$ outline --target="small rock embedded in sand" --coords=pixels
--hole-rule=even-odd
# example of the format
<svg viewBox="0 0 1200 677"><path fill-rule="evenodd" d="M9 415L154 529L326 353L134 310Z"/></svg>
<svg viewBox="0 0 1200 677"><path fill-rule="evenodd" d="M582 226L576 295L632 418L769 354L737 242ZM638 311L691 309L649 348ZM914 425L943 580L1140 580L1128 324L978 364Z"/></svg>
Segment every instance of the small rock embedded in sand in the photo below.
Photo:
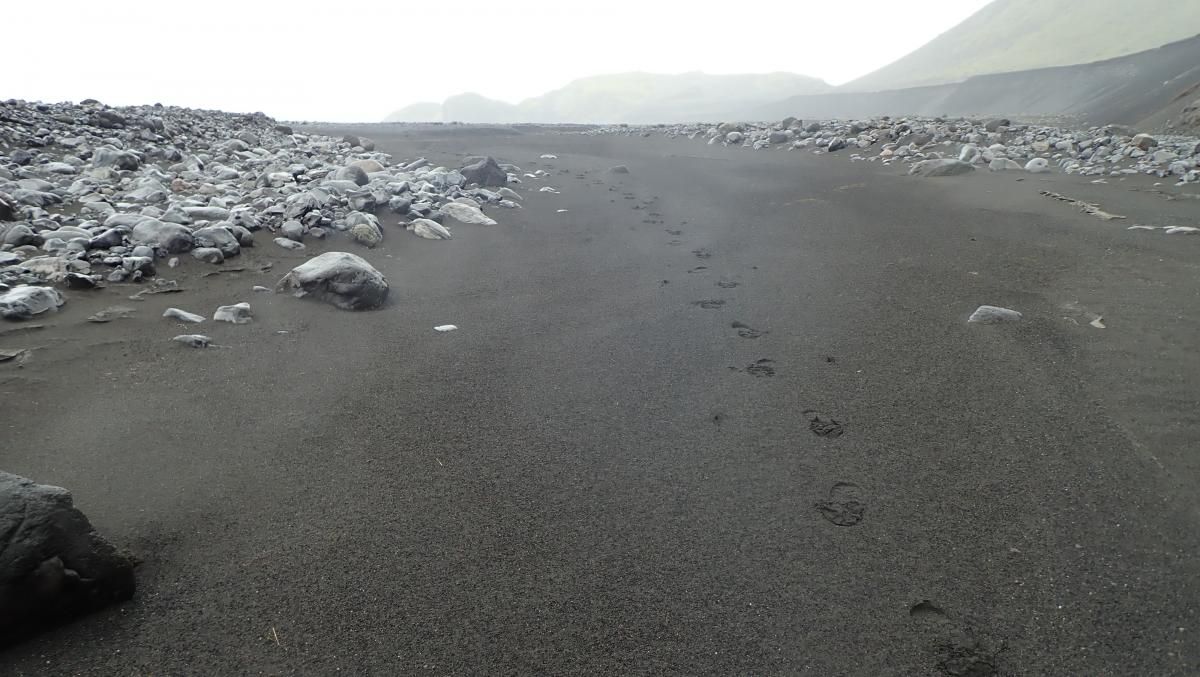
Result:
<svg viewBox="0 0 1200 677"><path fill-rule="evenodd" d="M434 326L435 331L444 333L454 331L458 329L457 325L450 324L445 325Z"/></svg>
<svg viewBox="0 0 1200 677"><path fill-rule="evenodd" d="M222 321L237 324L245 324L253 320L249 303L242 302L237 304L218 307L213 317L214 321Z"/></svg>
<svg viewBox="0 0 1200 677"><path fill-rule="evenodd" d="M969 318L968 322L972 323L991 324L1012 322L1016 322L1022 320L1023 316L1020 312L1006 308L987 305L980 306Z"/></svg>
<svg viewBox="0 0 1200 677"><path fill-rule="evenodd" d="M213 264L220 264L224 262L225 258L221 250L213 247L199 247L192 250L192 256L197 259L206 263Z"/></svg>
<svg viewBox="0 0 1200 677"><path fill-rule="evenodd" d="M1049 172L1049 161L1043 158L1036 158L1029 161L1025 166L1025 170L1031 173L1045 173Z"/></svg>
<svg viewBox="0 0 1200 677"><path fill-rule="evenodd" d="M277 245L285 249L292 250L302 250L306 248L305 244L286 238L278 237L273 239L273 242Z"/></svg>
<svg viewBox="0 0 1200 677"><path fill-rule="evenodd" d="M194 334L190 335L177 335L170 340L195 348L207 348L211 342L211 338L205 335Z"/></svg>
<svg viewBox="0 0 1200 677"><path fill-rule="evenodd" d="M618 165L609 169L609 173L618 174L626 174L630 173L628 167L624 165Z"/></svg>
<svg viewBox="0 0 1200 677"><path fill-rule="evenodd" d="M448 216L463 223L481 225L497 225L497 222L484 214L479 208L459 202L449 202L441 207L441 211Z"/></svg>
<svg viewBox="0 0 1200 677"><path fill-rule="evenodd" d="M440 240L449 240L453 237L451 231L442 225L429 219L419 218L414 220L405 227L414 234L425 239Z"/></svg>
<svg viewBox="0 0 1200 677"><path fill-rule="evenodd" d="M970 173L974 171L974 166L969 163L954 159L932 159L920 162L913 166L909 173L926 177L939 177L952 176Z"/></svg>
<svg viewBox="0 0 1200 677"><path fill-rule="evenodd" d="M175 319L183 322L192 323L202 323L205 319L203 316L185 311L174 307L170 307L165 310L162 316L166 318Z"/></svg>

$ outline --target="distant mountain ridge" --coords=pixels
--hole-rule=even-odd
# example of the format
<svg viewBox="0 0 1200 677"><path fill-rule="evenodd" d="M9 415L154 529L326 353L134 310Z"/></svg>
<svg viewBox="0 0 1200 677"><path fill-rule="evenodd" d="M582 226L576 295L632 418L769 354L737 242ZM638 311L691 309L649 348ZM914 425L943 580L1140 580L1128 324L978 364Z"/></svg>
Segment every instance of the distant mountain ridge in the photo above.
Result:
<svg viewBox="0 0 1200 677"><path fill-rule="evenodd" d="M791 96L832 91L833 87L818 79L791 73L724 75L690 73L670 75L635 72L590 77L576 80L561 88L513 105L471 93L452 96L442 103L418 103L396 111L386 117L384 122L410 122L449 121L502 123L513 122L640 123L700 120L735 107L763 104Z"/></svg>
<svg viewBox="0 0 1200 677"><path fill-rule="evenodd" d="M770 120L791 116L820 119L915 115L981 116L1004 115L1016 118L1067 115L1089 123L1130 125L1143 129L1161 129L1200 96L1200 35L1151 50L1093 63L975 76L963 82L902 89L865 92L840 91L814 96L799 96L753 108L734 110L725 119Z"/></svg>
<svg viewBox="0 0 1200 677"><path fill-rule="evenodd" d="M842 91L878 91L959 82L974 76L1096 62L1150 50L1200 34L1200 0L994 0L969 18L898 61L838 88Z"/></svg>
<svg viewBox="0 0 1200 677"><path fill-rule="evenodd" d="M411 122L662 123L741 119L765 120L790 115L811 118L920 114L1074 115L1103 122L1163 124L1186 107L1175 98L1200 81L1200 60L1189 64L1200 36L1200 0L994 0L972 16L915 51L878 71L837 88L815 78L789 73L732 75L623 73L578 79L559 89L514 105L475 94L458 94L442 103L417 103L392 113L384 121Z"/></svg>

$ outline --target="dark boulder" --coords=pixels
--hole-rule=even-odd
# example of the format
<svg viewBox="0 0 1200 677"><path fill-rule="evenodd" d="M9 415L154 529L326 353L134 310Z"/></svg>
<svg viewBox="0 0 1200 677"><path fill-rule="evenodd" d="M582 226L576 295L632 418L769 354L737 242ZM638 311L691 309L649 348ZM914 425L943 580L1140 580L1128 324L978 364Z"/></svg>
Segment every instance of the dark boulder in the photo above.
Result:
<svg viewBox="0 0 1200 677"><path fill-rule="evenodd" d="M492 157L486 157L481 160L462 168L460 172L465 178L468 183L473 183L483 186L505 186L508 182L507 174Z"/></svg>
<svg viewBox="0 0 1200 677"><path fill-rule="evenodd" d="M109 129L120 128L124 127L126 123L125 117L115 111L109 110L101 110L93 114L93 121L96 126Z"/></svg>
<svg viewBox="0 0 1200 677"><path fill-rule="evenodd" d="M45 627L132 597L135 591L134 560L115 548L97 533L83 514L73 506L71 494L63 488L38 484L19 476L0 471L0 645L11 643Z"/></svg>

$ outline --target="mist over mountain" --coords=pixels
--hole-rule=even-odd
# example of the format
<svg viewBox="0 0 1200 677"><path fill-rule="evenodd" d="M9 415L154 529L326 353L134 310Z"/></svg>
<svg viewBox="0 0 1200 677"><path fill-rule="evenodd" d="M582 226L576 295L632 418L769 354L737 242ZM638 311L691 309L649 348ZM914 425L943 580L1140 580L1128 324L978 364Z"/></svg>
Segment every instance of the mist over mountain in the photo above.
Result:
<svg viewBox="0 0 1200 677"><path fill-rule="evenodd" d="M889 65L839 88L843 91L888 90L961 81L973 76L1095 62L1148 50L1200 34L1200 1L1188 0L995 0L965 21L906 56Z"/></svg>
<svg viewBox="0 0 1200 677"><path fill-rule="evenodd" d="M778 73L735 75L714 75L699 73L669 75L634 72L581 78L561 88L513 105L471 93L452 96L442 103L417 103L393 112L384 120L390 122L454 121L469 122L568 122L591 123L620 122L640 123L699 120L731 109L762 104L792 96L832 91L832 87L819 79L790 73Z"/></svg>

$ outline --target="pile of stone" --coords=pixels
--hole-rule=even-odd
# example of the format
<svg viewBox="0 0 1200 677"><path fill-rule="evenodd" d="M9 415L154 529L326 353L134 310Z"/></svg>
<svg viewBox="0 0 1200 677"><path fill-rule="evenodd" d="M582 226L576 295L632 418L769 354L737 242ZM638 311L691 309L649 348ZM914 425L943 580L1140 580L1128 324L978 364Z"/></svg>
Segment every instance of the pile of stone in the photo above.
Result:
<svg viewBox="0 0 1200 677"><path fill-rule="evenodd" d="M384 241L380 215L398 214L410 232L433 239L449 239L446 223L495 224L482 210L486 206L517 208L519 197L507 184L518 183L519 168L487 157L471 158L461 170L438 167L423 159L394 163L389 155L376 151L370 139L302 134L259 113L245 115L156 105L115 108L96 102L45 104L11 100L0 103L0 312L11 318L26 317L62 304L61 289L86 289L106 284L142 282L157 275L165 258L174 266L181 255L215 266L260 242L257 234L265 232L277 246L298 250L313 240L339 238L372 249Z"/></svg>
<svg viewBox="0 0 1200 677"><path fill-rule="evenodd" d="M1149 175L1183 184L1200 182L1200 140L1193 136L1153 136L1117 126L1080 129L1017 123L1001 118L987 120L910 117L804 122L791 116L777 123L741 123L658 125L649 127L622 125L592 129L584 134L615 134L644 136L650 133L704 140L708 143L743 147L756 150L781 149L844 154L853 159L891 164L906 163L911 172L931 177L967 173L977 169L1042 173L1054 171L1089 176Z"/></svg>

